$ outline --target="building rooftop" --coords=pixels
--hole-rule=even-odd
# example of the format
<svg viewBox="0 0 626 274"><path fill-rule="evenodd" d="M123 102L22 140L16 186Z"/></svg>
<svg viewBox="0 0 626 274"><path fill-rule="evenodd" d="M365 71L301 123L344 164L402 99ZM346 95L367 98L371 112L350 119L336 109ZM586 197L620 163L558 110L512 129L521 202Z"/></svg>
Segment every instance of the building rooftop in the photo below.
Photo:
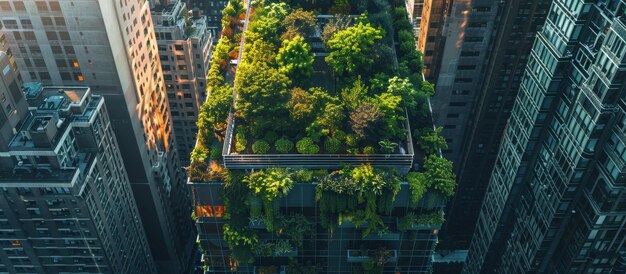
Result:
<svg viewBox="0 0 626 274"><path fill-rule="evenodd" d="M30 114L24 121L21 128L9 145L10 149L13 153L26 150L53 150L59 142L71 122L76 121L88 121L101 99L101 96L90 96L91 92L89 87L73 87L49 86L45 87L38 83L25 83L22 88L26 95L29 105L32 110Z"/></svg>

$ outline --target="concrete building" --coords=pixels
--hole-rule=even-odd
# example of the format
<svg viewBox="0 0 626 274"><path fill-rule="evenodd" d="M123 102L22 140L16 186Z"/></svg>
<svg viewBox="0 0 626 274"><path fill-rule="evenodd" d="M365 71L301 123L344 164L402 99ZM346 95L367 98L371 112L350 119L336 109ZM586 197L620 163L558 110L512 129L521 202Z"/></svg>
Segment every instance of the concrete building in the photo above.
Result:
<svg viewBox="0 0 626 274"><path fill-rule="evenodd" d="M0 1L0 17L16 62L26 81L40 81L45 84L62 85L89 85L95 94L102 95L109 104L111 122L122 152L126 168L152 252L161 272L176 273L187 267L192 249L194 233L192 223L187 217L190 209L190 202L179 160L158 52L156 39L147 0L118 1L102 0L16 1Z"/></svg>
<svg viewBox="0 0 626 274"><path fill-rule="evenodd" d="M447 208L447 220L442 230L440 248L446 250L468 250L470 242L490 176L496 158L503 132L510 114L532 46L536 30L542 26L546 16L550 0L537 0L533 1L507 1L499 7L496 24L488 52L488 59L482 69L478 71L478 66L468 65L464 71L472 72L476 75L474 79L480 83L472 93L471 100L475 102L469 116L463 138L453 141L461 143L459 156L456 161L458 189L457 193Z"/></svg>
<svg viewBox="0 0 626 274"><path fill-rule="evenodd" d="M3 69L2 83L0 87L0 95L2 99L0 144L0 215L0 273L154 273L156 268L144 230L138 216L138 211L102 96L92 95L89 87L43 87L39 84L31 83L24 88L27 99L18 85L18 72L12 68L5 53L0 50L0 65ZM31 110L26 109L27 100Z"/></svg>
<svg viewBox="0 0 626 274"><path fill-rule="evenodd" d="M219 32L221 32L221 27L222 11L227 4L228 4L228 0L185 0L189 7L191 8L200 10L202 15L206 16L207 20L207 24L209 29L217 40Z"/></svg>
<svg viewBox="0 0 626 274"><path fill-rule="evenodd" d="M438 74L435 70L427 77L435 83L436 92L431 100L435 124L443 127L442 135L447 139L449 148L444 153L445 157L456 163L461 151L464 134L476 104L475 99L478 95L481 82L481 72L487 64L490 42L496 27L495 23L499 7L499 1L478 0L474 1L466 0L455 1L450 7L450 11L446 16L445 24L444 41L438 48L431 50L439 51L441 55L439 63ZM424 55L426 60L430 53L428 48Z"/></svg>
<svg viewBox="0 0 626 274"><path fill-rule="evenodd" d="M174 132L176 137L180 159L183 165L189 165L189 156L195 144L197 129L196 124L201 106L206 99L206 77L209 67L209 60L213 38L207 28L206 17L195 14L191 15L185 4L180 1L173 1L167 6L157 6L152 11L152 15L166 90L172 117Z"/></svg>
<svg viewBox="0 0 626 274"><path fill-rule="evenodd" d="M444 51L441 50L446 41L446 37L443 32L447 13L450 2L449 0L412 0L406 2L407 6L407 10L414 26L418 51L423 53L424 68L423 73L426 79L435 83L441 66L441 59Z"/></svg>
<svg viewBox="0 0 626 274"><path fill-rule="evenodd" d="M552 2L544 26L537 34L505 132L472 240L464 273L622 273L626 271L626 229L625 143L626 108L623 101L626 96L626 21L624 15L626 1L589 1L567 0Z"/></svg>

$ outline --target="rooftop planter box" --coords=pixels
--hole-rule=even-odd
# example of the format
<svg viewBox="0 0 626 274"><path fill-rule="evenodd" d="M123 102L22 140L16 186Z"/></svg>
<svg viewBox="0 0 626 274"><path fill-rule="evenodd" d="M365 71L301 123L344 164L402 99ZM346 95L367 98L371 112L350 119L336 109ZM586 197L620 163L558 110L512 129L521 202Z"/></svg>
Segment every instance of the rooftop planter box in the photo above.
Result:
<svg viewBox="0 0 626 274"><path fill-rule="evenodd" d="M347 261L351 263L357 263L368 262L372 260L372 258L367 250L349 249L347 251ZM398 258L398 254L397 250L388 250L390 251L390 255L386 262L396 262Z"/></svg>
<svg viewBox="0 0 626 274"><path fill-rule="evenodd" d="M406 173L411 169L415 155L412 140L410 127L407 119L405 125L408 130L407 139L396 149L396 153L386 154L277 154L250 154L234 152L234 134L236 123L233 112L229 116L222 156L223 158L224 167L231 169L262 169L274 167L306 168L311 169L339 169L344 165L354 165L369 164L375 167L397 168L401 173Z"/></svg>
<svg viewBox="0 0 626 274"><path fill-rule="evenodd" d="M400 240L401 233L385 233L380 235L373 233L362 239L365 240L383 240L387 241L394 240Z"/></svg>

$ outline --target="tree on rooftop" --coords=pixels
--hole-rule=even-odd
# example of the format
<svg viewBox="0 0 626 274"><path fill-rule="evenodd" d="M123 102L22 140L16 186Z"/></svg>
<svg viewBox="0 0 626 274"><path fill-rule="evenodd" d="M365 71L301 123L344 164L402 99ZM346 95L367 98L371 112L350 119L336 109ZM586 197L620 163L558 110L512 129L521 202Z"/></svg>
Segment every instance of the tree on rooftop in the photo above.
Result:
<svg viewBox="0 0 626 274"><path fill-rule="evenodd" d="M356 108L355 110L350 113L350 121L352 130L361 138L369 138L374 140L378 139L378 134L377 129L380 129L383 121L383 116L378 107L374 104L369 103L365 103Z"/></svg>
<svg viewBox="0 0 626 274"><path fill-rule="evenodd" d="M314 57L312 53L310 53L310 48L309 44L305 42L303 37L297 36L291 40L284 40L276 58L280 71L296 81L302 81L310 77L313 72L313 65Z"/></svg>
<svg viewBox="0 0 626 274"><path fill-rule="evenodd" d="M325 59L327 63L331 66L336 73L341 74L352 74L358 70L368 72L373 62L372 55L373 47L377 40L382 38L383 32L381 29L375 28L370 25L359 22L357 25L349 27L344 30L336 32L328 42L329 54Z"/></svg>
<svg viewBox="0 0 626 274"><path fill-rule="evenodd" d="M276 117L285 117L288 113L286 108L288 97L287 89L290 84L289 78L274 68L269 67L264 63L259 63L251 64L243 63L239 65L235 82L235 87L239 93L236 102L237 113L250 124L252 130L256 132L261 132L270 128L279 129L289 122L284 119L276 119Z"/></svg>
<svg viewBox="0 0 626 274"><path fill-rule="evenodd" d="M244 46L245 47L242 62L252 63L259 62L265 63L271 66L275 66L276 52L276 47L272 44L264 40L256 40L254 41L246 42Z"/></svg>
<svg viewBox="0 0 626 274"><path fill-rule="evenodd" d="M363 82L360 77L355 81L354 80L353 86L342 89L341 94L341 98L346 106L351 111L355 109L366 99L368 92L368 88Z"/></svg>
<svg viewBox="0 0 626 274"><path fill-rule="evenodd" d="M314 97L306 91L298 87L291 89L290 99L289 99L288 105L290 116L294 123L299 124L308 124L311 120L314 114L315 107L314 102Z"/></svg>
<svg viewBox="0 0 626 274"><path fill-rule="evenodd" d="M329 20L325 26L324 26L321 37L322 41L326 44L327 44L334 34L339 31L344 30L349 27L350 23L350 17L349 17L345 15L335 15L335 17Z"/></svg>
<svg viewBox="0 0 626 274"><path fill-rule="evenodd" d="M286 40L290 40L297 35L301 36L305 38L309 37L315 34L317 27L317 21L313 12L302 10L304 9L296 9L288 15L284 19L281 24L286 30L281 37L281 39Z"/></svg>

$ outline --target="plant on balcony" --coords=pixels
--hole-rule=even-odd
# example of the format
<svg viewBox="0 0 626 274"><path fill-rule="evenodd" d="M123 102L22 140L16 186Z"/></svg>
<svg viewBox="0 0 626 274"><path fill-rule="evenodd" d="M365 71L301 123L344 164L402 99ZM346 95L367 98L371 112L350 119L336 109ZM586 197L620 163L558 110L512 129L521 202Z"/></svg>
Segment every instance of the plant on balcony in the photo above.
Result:
<svg viewBox="0 0 626 274"><path fill-rule="evenodd" d="M398 223L398 231L405 231L410 228L418 226L438 226L442 225L445 220L444 218L444 214L442 210L438 210L438 211L430 213L416 214L412 212L407 213L404 217L399 218Z"/></svg>
<svg viewBox="0 0 626 274"><path fill-rule="evenodd" d="M417 205L424 195L429 187L430 186L427 181L424 173L416 172L409 172L407 176L407 180L411 193L411 203L415 206Z"/></svg>
<svg viewBox="0 0 626 274"><path fill-rule="evenodd" d="M232 253L233 257L240 261L248 263L253 263L254 259L252 249L258 244L259 240L257 235L252 232L250 228L244 227L239 227L237 228L228 224L224 224L223 229L223 235L224 239L227 243Z"/></svg>
<svg viewBox="0 0 626 274"><path fill-rule="evenodd" d="M437 190L446 197L450 197L454 194L456 186L456 177L452 170L452 162L444 158L439 157L431 154L426 159L424 163L425 173L426 180L430 183L435 190Z"/></svg>
<svg viewBox="0 0 626 274"><path fill-rule="evenodd" d="M420 130L416 130L415 135L418 141L418 145L425 151L429 154L438 154L440 150L444 150L448 148L447 142L444 137L439 135L442 131L442 127L438 127L434 129L427 127Z"/></svg>
<svg viewBox="0 0 626 274"><path fill-rule="evenodd" d="M253 173L243 178L243 182L247 184L253 195L260 198L262 200L266 226L268 231L273 231L275 222L276 212L276 202L278 202L280 197L286 196L289 191L293 186L293 181L288 170L277 168L271 168L269 169L261 170Z"/></svg>
<svg viewBox="0 0 626 274"><path fill-rule="evenodd" d="M294 251L294 250L293 246L289 243L289 241L284 240L280 240L274 244L273 248L273 252L274 256L280 256L288 254Z"/></svg>
<svg viewBox="0 0 626 274"><path fill-rule="evenodd" d="M342 170L336 171L321 179L316 190L316 196L320 206L322 225L333 229L334 225L333 221L339 216L352 216L348 218L369 224L363 229L363 238L373 232L380 234L385 233L387 230L382 220L378 214L389 214L391 209L392 203L400 189L400 179L391 171L385 171L373 168L369 165L363 165L352 168L348 167Z"/></svg>
<svg viewBox="0 0 626 274"><path fill-rule="evenodd" d="M278 223L277 228L280 234L284 234L291 242L294 246L301 247L305 238L311 237L315 232L314 226L304 215L300 214L292 214L288 215L282 215L277 218Z"/></svg>

